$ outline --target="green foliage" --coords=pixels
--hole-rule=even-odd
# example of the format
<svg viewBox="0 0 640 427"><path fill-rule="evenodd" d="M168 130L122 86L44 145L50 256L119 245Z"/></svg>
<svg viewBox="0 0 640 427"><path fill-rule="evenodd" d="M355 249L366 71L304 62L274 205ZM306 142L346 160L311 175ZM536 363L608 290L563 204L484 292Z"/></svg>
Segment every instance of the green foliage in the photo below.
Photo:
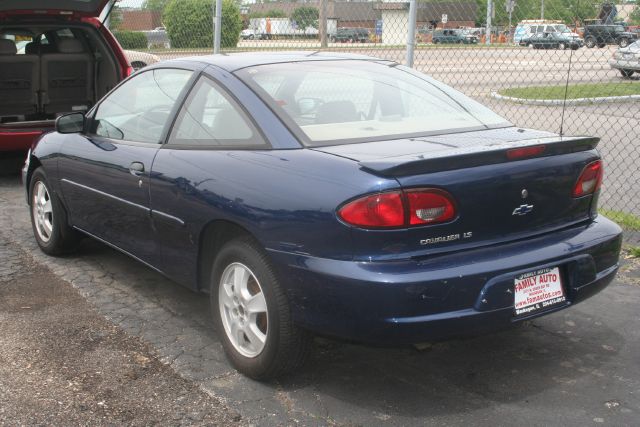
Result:
<svg viewBox="0 0 640 427"><path fill-rule="evenodd" d="M269 9L271 10L260 12L253 12L249 14L249 19L258 18L285 18L288 16L287 15L283 10L279 9Z"/></svg>
<svg viewBox="0 0 640 427"><path fill-rule="evenodd" d="M547 20L559 20L568 25L572 25L577 22L582 23L584 19L591 19L597 17L598 9L595 2L591 2L584 0L544 0L544 18ZM541 15L541 0L517 0L512 15L512 25L515 27L519 21L523 20L540 19ZM506 4L507 0L494 0L495 17L492 21L493 25L504 26L508 25L508 14L506 10ZM486 25L487 0L476 0L477 4L476 25L481 26Z"/></svg>
<svg viewBox="0 0 640 427"><path fill-rule="evenodd" d="M318 28L319 12L317 8L309 6L302 6L295 9L292 14L291 20L296 22L298 29L303 30L309 27Z"/></svg>
<svg viewBox="0 0 640 427"><path fill-rule="evenodd" d="M629 249L629 253L632 257L636 258L640 258L640 247L632 247L630 248Z"/></svg>
<svg viewBox="0 0 640 427"><path fill-rule="evenodd" d="M613 221L617 223L622 227L626 229L640 231L640 217L632 214L620 211L603 209L599 209L599 213L605 216Z"/></svg>
<svg viewBox="0 0 640 427"><path fill-rule="evenodd" d="M114 6L109 16L109 26L110 30L115 31L113 30L118 30L122 22L123 17L122 16L122 11L118 6Z"/></svg>
<svg viewBox="0 0 640 427"><path fill-rule="evenodd" d="M637 6L635 8L632 12L629 17L629 20L632 25L640 25L640 6L635 5Z"/></svg>
<svg viewBox="0 0 640 427"><path fill-rule="evenodd" d="M563 85L551 86L535 86L504 89L499 91L500 95L526 99L564 99L566 89L567 99L588 98L592 98L612 96L640 95L640 85L635 84L635 82L610 82L608 83L574 84L567 87Z"/></svg>
<svg viewBox="0 0 640 427"><path fill-rule="evenodd" d="M163 20L173 48L211 48L213 44L213 0L169 0L163 12ZM233 0L223 0L222 7L221 48L236 47L239 39L239 35L242 29L242 20L239 8Z"/></svg>
<svg viewBox="0 0 640 427"><path fill-rule="evenodd" d="M144 33L131 31L113 31L113 34L120 44L123 49L147 49L147 39Z"/></svg>
<svg viewBox="0 0 640 427"><path fill-rule="evenodd" d="M142 5L142 8L145 9L162 12L166 6L169 0L145 0Z"/></svg>

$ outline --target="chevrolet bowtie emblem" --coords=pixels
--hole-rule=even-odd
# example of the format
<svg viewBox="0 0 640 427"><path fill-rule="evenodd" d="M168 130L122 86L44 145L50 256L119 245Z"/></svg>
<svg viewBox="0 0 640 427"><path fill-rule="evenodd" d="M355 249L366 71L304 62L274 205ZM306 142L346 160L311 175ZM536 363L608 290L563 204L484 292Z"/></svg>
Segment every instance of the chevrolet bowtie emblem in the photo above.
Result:
<svg viewBox="0 0 640 427"><path fill-rule="evenodd" d="M525 215L529 213L533 210L534 206L532 205L531 205L524 204L514 209L512 215L516 215L520 216Z"/></svg>

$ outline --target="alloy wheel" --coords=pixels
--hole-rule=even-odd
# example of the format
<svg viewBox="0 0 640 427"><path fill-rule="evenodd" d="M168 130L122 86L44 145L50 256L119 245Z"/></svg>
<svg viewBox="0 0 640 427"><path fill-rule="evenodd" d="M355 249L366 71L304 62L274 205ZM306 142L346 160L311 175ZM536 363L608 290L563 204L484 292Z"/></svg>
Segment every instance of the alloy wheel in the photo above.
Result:
<svg viewBox="0 0 640 427"><path fill-rule="evenodd" d="M51 197L45 185L42 181L37 181L34 186L33 191L32 210L37 232L40 239L46 243L50 240L53 232L53 213Z"/></svg>
<svg viewBox="0 0 640 427"><path fill-rule="evenodd" d="M226 267L221 276L218 292L218 303L224 329L226 334L234 348L245 357L253 358L257 356L263 351L267 339L268 327L268 315L266 299L259 282L251 270L246 266L240 263L234 262Z"/></svg>

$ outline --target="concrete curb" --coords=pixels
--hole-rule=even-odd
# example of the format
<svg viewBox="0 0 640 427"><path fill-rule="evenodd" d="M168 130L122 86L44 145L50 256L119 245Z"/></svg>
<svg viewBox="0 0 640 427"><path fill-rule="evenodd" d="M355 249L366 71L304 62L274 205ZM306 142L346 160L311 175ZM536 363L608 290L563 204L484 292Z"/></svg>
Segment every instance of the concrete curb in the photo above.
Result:
<svg viewBox="0 0 640 427"><path fill-rule="evenodd" d="M625 96L614 96L606 97L584 98L567 99L565 105L588 105L595 104L618 103L622 103L640 101L640 95L629 95ZM521 104L532 105L561 106L565 103L565 101L561 99L529 99L513 97L502 95L495 91L491 91L490 96L495 99Z"/></svg>

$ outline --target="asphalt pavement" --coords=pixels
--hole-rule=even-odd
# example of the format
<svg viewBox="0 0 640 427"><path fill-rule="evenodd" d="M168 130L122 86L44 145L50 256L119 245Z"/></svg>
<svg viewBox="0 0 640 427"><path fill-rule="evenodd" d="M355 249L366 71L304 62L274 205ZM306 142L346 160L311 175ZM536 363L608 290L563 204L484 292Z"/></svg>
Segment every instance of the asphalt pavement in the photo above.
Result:
<svg viewBox="0 0 640 427"><path fill-rule="evenodd" d="M542 425L585 426L586 425L636 426L640 418L640 262L637 259L624 259L621 275L599 295L572 308L535 320L513 330L466 340L457 340L427 346L420 351L414 348L374 348L325 339L317 341L310 363L296 376L275 383L259 383L238 375L228 364L211 325L206 296L193 293L104 245L86 239L75 256L50 258L39 251L31 233L28 213L17 177L0 178L0 247L5 249L1 256L0 280L6 288L1 295L0 320L18 316L29 327L11 329L11 336L3 324L1 339L16 346L30 337L55 333L55 325L39 325L35 316L13 304L16 314L7 308L22 287L8 288L22 277L1 278L2 272L19 262L17 274L28 275L37 270L46 281L58 281L69 295L69 287L84 298L99 315L128 337L141 343L138 352L168 369L167 376L173 372L194 394L198 389L216 400L212 404L227 411L220 414L250 425ZM1 353L2 365L40 361L43 358L26 350L18 355ZM56 387L43 387L37 382L24 386L55 400ZM118 394L127 392L117 387L102 400L108 405L126 400ZM64 351L65 345L42 338L41 351ZM21 424L16 412L0 412L0 424ZM82 328L83 316L68 318L64 328ZM196 420L180 419L184 424L207 424ZM58 299L55 307L64 311L64 299ZM21 256L6 256L6 248ZM58 336L63 341L72 338L64 334ZM38 408L24 406L25 410L38 411ZM136 416L122 423L134 423Z"/></svg>

